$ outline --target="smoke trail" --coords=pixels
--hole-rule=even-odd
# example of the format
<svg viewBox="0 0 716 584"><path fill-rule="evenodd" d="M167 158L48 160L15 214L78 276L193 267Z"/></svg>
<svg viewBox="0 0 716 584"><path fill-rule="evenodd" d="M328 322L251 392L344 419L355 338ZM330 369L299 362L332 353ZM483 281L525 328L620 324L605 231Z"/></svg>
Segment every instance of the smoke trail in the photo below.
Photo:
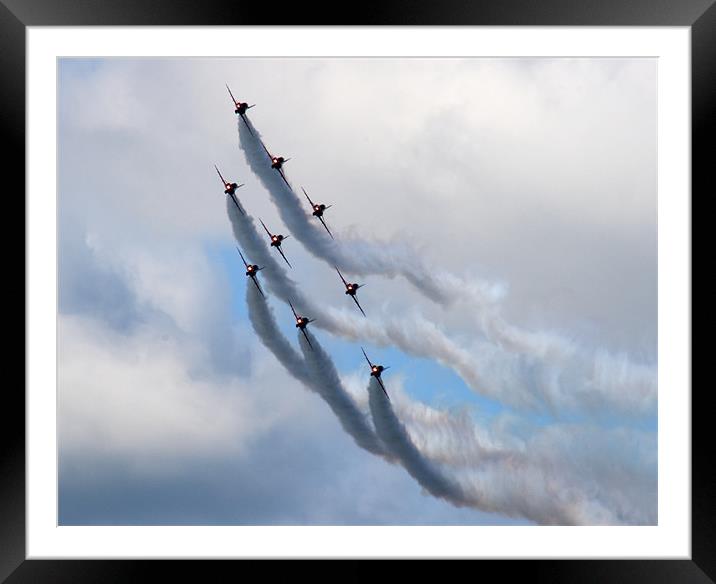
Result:
<svg viewBox="0 0 716 584"><path fill-rule="evenodd" d="M411 401L401 393L394 392L390 403L374 379L368 385L370 408L378 435L411 475L429 492L457 506L468 506L485 511L526 518L542 525L656 524L656 444L653 436L635 431L594 429L571 425L556 426L537 430L536 435L527 439L477 426L465 413L453 414ZM404 423L395 415L394 406Z"/></svg>
<svg viewBox="0 0 716 584"><path fill-rule="evenodd" d="M298 338L308 369L312 376L315 388L335 413L344 429L355 441L359 446L372 453L390 458L372 427L366 414L360 410L343 386L339 376L331 359L321 346L315 336L306 331L310 338L311 347L303 334L299 330Z"/></svg>
<svg viewBox="0 0 716 584"><path fill-rule="evenodd" d="M470 354L453 343L433 324L421 319L402 322L390 318L385 326L363 318L359 321L344 311L320 308L303 294L276 259L260 236L252 217L238 212L227 200L226 209L231 222L233 232L236 239L252 261L265 268L261 272L271 291L284 302L292 302L298 310L310 316L322 315L316 326L334 334L352 340L367 339L375 344L383 346L394 344L409 354L436 359L447 366L455 369L464 380L478 391L482 391L479 377L472 371Z"/></svg>
<svg viewBox="0 0 716 584"><path fill-rule="evenodd" d="M471 473L470 480L465 480L465 471L461 482L459 472L450 476L444 472L416 446L406 428L397 417L389 401L375 379L371 378L368 387L370 409L378 435L388 448L400 461L408 473L430 494L459 507L468 506L486 511L524 517L542 524L574 524L579 522L578 518L567 512L553 501L532 496L527 504L507 496L500 502L501 494L494 498L495 485L504 492L505 488L503 473L490 472L491 480L480 480L480 474L485 474L486 470L495 467L496 457L474 456L475 452L468 458L466 470ZM501 459L511 467L515 483L520 483L519 491L525 494L522 478L525 474L526 457L511 453L502 453ZM448 450L448 456L455 456L455 448ZM476 452L482 452L482 448L478 445ZM514 487L510 486L506 489L511 491Z"/></svg>
<svg viewBox="0 0 716 584"><path fill-rule="evenodd" d="M371 377L368 387L370 411L379 437L384 442L391 453L399 459L409 474L425 489L431 494L436 497L442 498L456 505L465 505L463 492L458 484L441 475L437 469L427 460L420 453L413 443L404 427L395 415L388 399L380 387L376 379Z"/></svg>
<svg viewBox="0 0 716 584"><path fill-rule="evenodd" d="M522 443L513 435L507 443L475 426L466 416L458 419L443 412L425 415L425 406L400 403L407 425L403 424L373 380L369 386L368 402L377 437L426 491L455 505L524 517L543 524L580 524L655 523L655 468L635 468L620 456L635 442L632 434L620 435L609 430L571 433L563 428L541 432L536 438ZM559 337L524 331L503 321L496 306L478 302L477 318L489 342L458 344L447 338L435 325L420 318L408 322L389 318L384 325L352 318L340 311L320 309L302 295L258 235L252 220L228 208L234 234L254 260L269 267L264 274L275 294L286 301L291 299L301 312L321 316L319 327L350 339L368 339L380 345L395 345L408 353L434 358L453 368L476 392L524 408L593 409L613 408L651 413L656 405L655 368L632 365L626 358L605 354L587 355ZM368 424L353 400L340 388L347 400L336 402L331 390L341 385L336 371L325 351L312 355L301 333L298 338L313 388L323 396L357 443ZM292 201L282 198L259 176L281 210ZM278 180L284 196L296 198L273 169L266 180ZM300 213L306 226L322 236L326 245L335 246L316 226L308 224L306 213ZM566 450L564 444L581 444L585 450L577 453ZM298 238L298 227L282 214L284 220ZM655 451L655 446L646 445L646 458ZM379 272L391 276L402 272ZM350 417L341 410L347 405Z"/></svg>
<svg viewBox="0 0 716 584"><path fill-rule="evenodd" d="M436 278L423 266L412 249L399 242L392 242L388 247L383 243L371 243L362 239L332 240L316 223L311 221L305 209L306 202L289 187L275 170L271 168L261 142L261 135L249 120L251 131L238 120L239 144L249 166L265 187L288 228L310 253L333 266L337 265L357 275L379 274L391 277L402 275L429 298L442 304L449 304L458 299L469 301L477 310L476 316L483 333L492 341L508 351L546 359L555 354L559 356L566 351L573 351L572 345L554 336L530 333L508 324L500 317L498 301L502 299L506 291L504 285L484 282L467 282L451 274L442 273Z"/></svg>
<svg viewBox="0 0 716 584"><path fill-rule="evenodd" d="M656 408L656 372L652 367L634 365L623 359L619 359L605 354L592 358L579 353L574 349L542 359L530 355L512 353L485 341L460 344L446 336L435 324L417 315L410 319L385 318L382 323L364 319L357 319L331 308L321 311L321 317L326 319L323 328L333 333L354 341L366 339L379 346L395 346L412 355L433 359L457 373L468 386L478 394L522 410L551 414L574 412L597 414L608 412L637 416L652 415Z"/></svg>
<svg viewBox="0 0 716 584"><path fill-rule="evenodd" d="M377 398L382 399L387 410L375 413L375 391L369 390L369 402L374 419L383 420L377 428L390 438L390 451L386 449L367 418L343 387L334 365L316 338L309 332L312 349L301 332L297 333L304 358L293 349L279 330L269 306L254 286L247 285L247 296L250 321L264 344L278 359L288 372L310 389L318 393L335 413L344 429L360 447L391 462L400 460L409 472L430 493L458 506L467 505L489 511L530 518L541 523L585 523L595 521L593 514L583 518L567 516L556 502L560 500L559 494L543 497L530 496L529 492L538 482L538 472L530 468L524 454L485 447L476 438L476 427L464 417L460 418L411 402L402 402L402 411L412 426L409 432L401 425L380 389ZM480 492L484 489L490 491L489 486L503 481L504 469L490 469L490 464L496 461L507 462L513 475L519 467L521 474L511 484L511 492L516 491L520 494L495 503ZM443 463L443 468L457 470L453 479L443 477L432 462ZM529 477L529 485L525 486L524 476ZM450 434L450 440L443 439Z"/></svg>
<svg viewBox="0 0 716 584"><path fill-rule="evenodd" d="M394 346L411 355L433 359L455 371L476 393L514 407L531 411L552 412L557 410L596 412L614 409L629 415L649 415L656 409L656 373L652 367L637 367L628 362L604 355L593 361L566 345L555 348L555 343L545 342L539 356L511 352L486 342L459 344L446 336L435 324L417 315L408 320L387 318L381 323L368 319L356 319L352 313L318 306L302 293L260 235L251 216L239 213L227 199L227 211L235 238L254 263L266 268L261 272L271 291L287 304L290 300L297 309L309 316L322 316L316 326L348 340L367 340L379 346Z"/></svg>
<svg viewBox="0 0 716 584"><path fill-rule="evenodd" d="M265 299L251 283L247 283L246 297L250 322L264 345L273 353L289 374L311 389L316 390L303 358L289 343L285 337L281 334L271 309Z"/></svg>
<svg viewBox="0 0 716 584"><path fill-rule="evenodd" d="M468 300L473 309L464 314L476 319L490 344L482 342L457 344L448 338L431 323L418 319L411 323L391 321L382 329L357 324L338 316L324 327L331 332L351 339L364 338L382 346L394 344L411 355L433 358L453 370L478 394L503 401L511 406L536 411L553 413L559 410L599 412L614 408L627 415L646 416L655 413L657 392L655 367L630 362L626 357L602 353L590 355L555 335L525 331L509 324L500 316L497 302L505 292L501 286L465 282L449 274L441 274L437 280L417 262L414 254L399 244L381 246L357 239L340 241L332 240L317 223L311 222L303 202L271 167L261 144L259 131L252 125L253 136L244 123L238 123L240 146L250 167L266 188L289 229L311 253L327 262L357 274L379 273L388 276L403 275L431 299L445 304L457 299Z"/></svg>
<svg viewBox="0 0 716 584"><path fill-rule="evenodd" d="M315 338L311 337L315 353L306 344L302 334L298 338L305 356L299 355L282 335L265 300L253 286L247 286L249 317L260 338L291 374L322 397L336 414L344 428L360 446L391 461L397 458L428 492L457 506L468 506L486 511L527 518L542 524L579 524L654 523L655 492L643 501L653 482L652 476L618 460L626 446L634 443L634 435L618 436L612 439L611 449L602 457L591 454L609 433L602 430L592 434L544 436L525 445L505 444L477 426L466 416L456 416L399 398L393 398L406 424L401 423L391 408L379 387L376 402L375 387L369 390L369 406L378 435L374 433L363 413L343 388L332 362ZM560 452L564 444L586 444L591 452L578 456L573 470L564 462L575 459L574 453ZM282 289L293 284L277 277L275 285ZM242 232L242 243L251 242L251 229ZM638 460L649 457L650 448L633 456ZM585 477L585 467L597 471ZM283 269L276 262L277 274ZM595 458L585 464L587 456Z"/></svg>
<svg viewBox="0 0 716 584"><path fill-rule="evenodd" d="M261 272L270 290L285 302L291 301L305 309L307 302L298 289L295 283L287 274L283 266L279 263L257 228L253 218L249 215L239 213L234 205L229 203L227 198L226 210L231 223L233 233L236 240L245 251L251 261L266 269Z"/></svg>
<svg viewBox="0 0 716 584"><path fill-rule="evenodd" d="M311 221L306 211L308 201L297 195L271 166L261 143L261 134L248 120L251 130L239 120L238 125L240 147L250 168L268 191L279 212L282 219L293 235L316 257L323 260L332 266L336 265L347 271L361 276L379 274L392 278L400 275L410 282L413 286L432 301L442 304L449 304L461 298L483 305L487 305L499 299L504 293L503 286L487 283L466 283L455 277L441 274L436 277L424 265L414 249L402 242L391 242L389 246L382 242L370 242L357 238L333 240L316 221Z"/></svg>
<svg viewBox="0 0 716 584"><path fill-rule="evenodd" d="M246 296L249 312L249 319L262 342L274 355L289 373L307 387L321 396L338 418L343 428L361 448L387 459L392 460L373 430L367 416L357 406L343 387L334 365L315 337L311 337L315 351L308 347L302 333L299 332L299 343L305 355L300 355L294 350L279 329L268 304L255 287L248 284Z"/></svg>

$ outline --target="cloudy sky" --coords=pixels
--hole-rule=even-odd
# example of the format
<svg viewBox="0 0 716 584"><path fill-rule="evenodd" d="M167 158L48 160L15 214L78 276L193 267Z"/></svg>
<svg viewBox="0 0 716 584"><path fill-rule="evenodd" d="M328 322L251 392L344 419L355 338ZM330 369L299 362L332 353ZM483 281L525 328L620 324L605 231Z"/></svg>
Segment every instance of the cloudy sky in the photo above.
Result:
<svg viewBox="0 0 716 584"><path fill-rule="evenodd" d="M657 328L656 61L651 59L63 59L59 60L59 519L61 524L387 524L656 523L656 334ZM284 169L295 191L334 206L325 215L336 242L291 211L290 196L259 163L256 139L237 120L224 84L240 99L257 104L248 115L270 150L291 158ZM267 268L261 275L269 307L248 290L236 243L258 264L268 250L245 248L259 217L273 230L292 235L282 246L294 269ZM300 344L282 291L304 295L303 311L321 311L311 328L322 357L316 361ZM392 402L380 402L369 385L361 345L376 362L392 365L383 377ZM367 285L358 292L367 320L344 294L332 263L351 268L344 275ZM352 408L381 452L368 451L346 427L345 408ZM229 179L247 185L237 190L246 218L228 204L213 164ZM283 366L280 351L287 343L305 376ZM340 386L343 411L335 407L335 387Z"/></svg>

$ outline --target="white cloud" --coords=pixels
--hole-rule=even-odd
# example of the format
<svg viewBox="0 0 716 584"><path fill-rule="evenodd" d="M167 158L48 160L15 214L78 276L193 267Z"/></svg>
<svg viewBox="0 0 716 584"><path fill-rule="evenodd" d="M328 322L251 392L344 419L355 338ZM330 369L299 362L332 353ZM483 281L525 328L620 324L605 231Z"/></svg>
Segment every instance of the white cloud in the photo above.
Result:
<svg viewBox="0 0 716 584"><path fill-rule="evenodd" d="M235 453L244 449L246 441L260 426L253 404L246 397L247 387L234 381L228 388L218 387L210 382L192 379L175 339L142 328L129 337L111 331L81 316L61 316L59 320L59 364L58 395L61 448L66 451L94 452L154 464L164 459L176 460L199 454L212 455L228 450Z"/></svg>
<svg viewBox="0 0 716 584"><path fill-rule="evenodd" d="M80 310L58 316L58 400L61 449L73 457L92 454L120 459L147 470L161 471L168 464L180 464L185 457L220 457L243 454L252 440L281 420L301 410L302 401L282 400L255 391L266 383L277 388L281 397L294 388L288 377L276 369L248 332L240 329L229 319L231 300L224 277L198 249L178 243L169 246L140 239L109 246L98 233L86 241L92 260L116 275L130 301L138 315L130 326L116 326L113 304L103 306L101 313L85 314ZM66 267L80 272L75 281L92 276L84 265Z"/></svg>

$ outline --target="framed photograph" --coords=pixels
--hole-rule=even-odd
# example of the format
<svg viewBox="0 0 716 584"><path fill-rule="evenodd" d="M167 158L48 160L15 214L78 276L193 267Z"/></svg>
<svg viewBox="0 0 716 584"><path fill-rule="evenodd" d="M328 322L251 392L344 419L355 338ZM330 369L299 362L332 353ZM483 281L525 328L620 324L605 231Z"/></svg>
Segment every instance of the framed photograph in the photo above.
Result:
<svg viewBox="0 0 716 584"><path fill-rule="evenodd" d="M52 8L29 2L0 8L6 50L2 55L9 176L24 166L26 200L26 394L10 396L15 410L25 407L25 426L6 427L0 573L8 582L153 579L167 566L143 559L520 559L488 565L505 573L567 582L623 580L710 582L714 579L712 477L699 392L691 392L691 191L706 179L706 136L713 122L715 10L708 1L667 8L547 4L525 11L520 2L473 8L388 5L356 25L316 25L289 8L285 24L267 26L259 15L238 21L225 5L177 8L160 2L151 13L112 2L95 9L71 2ZM202 562L197 578L222 564Z"/></svg>

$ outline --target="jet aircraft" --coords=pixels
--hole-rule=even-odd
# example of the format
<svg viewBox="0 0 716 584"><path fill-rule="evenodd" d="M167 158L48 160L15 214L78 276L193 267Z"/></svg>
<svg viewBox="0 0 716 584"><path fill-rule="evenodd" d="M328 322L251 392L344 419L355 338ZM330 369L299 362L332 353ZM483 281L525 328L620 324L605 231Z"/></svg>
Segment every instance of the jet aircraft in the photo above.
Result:
<svg viewBox="0 0 716 584"><path fill-rule="evenodd" d="M333 205L318 204L314 204L303 187L301 187L308 201L312 208L312 215L319 219L330 236L333 238L332 234L328 228L323 218L323 212Z"/></svg>
<svg viewBox="0 0 716 584"><path fill-rule="evenodd" d="M235 99L227 83L226 85L227 89L230 95L235 107L235 113L239 115L242 119L253 136L253 133L249 124L245 116L247 110L255 106L256 104L248 105L248 103L239 101Z"/></svg>
<svg viewBox="0 0 716 584"><path fill-rule="evenodd" d="M315 319L310 319L306 317L297 315L295 308L289 300L289 304L296 320L296 328L299 328L303 333L310 347L313 348L305 329L308 324L315 321Z"/></svg>
<svg viewBox="0 0 716 584"><path fill-rule="evenodd" d="M238 184L234 182L230 182L226 181L220 172L217 166L215 164L215 168L224 186L224 192L226 195L230 196L233 201L241 213L245 215L245 213L239 204L235 194L236 190L245 184Z"/></svg>
<svg viewBox="0 0 716 584"><path fill-rule="evenodd" d="M257 274L262 268L257 265L253 264L249 264L245 259L239 248L237 246L237 250L245 266L246 270L246 275L252 279L260 293L265 299L265 296L256 278Z"/></svg>
<svg viewBox="0 0 716 584"><path fill-rule="evenodd" d="M344 294L351 296L363 315L366 316L365 312L360 305L356 297L356 293L358 289L365 285L354 283L350 283L346 281L337 267L335 268L344 285L346 289Z"/></svg>
<svg viewBox="0 0 716 584"><path fill-rule="evenodd" d="M282 241L290 237L279 234L272 234L268 229L262 220L260 219L262 225L269 236L270 240L270 245L276 248L288 265L292 267L285 256L281 248Z"/></svg>
<svg viewBox="0 0 716 584"><path fill-rule="evenodd" d="M288 187L291 188L286 178L282 168L285 163L291 159L280 156L276 156L271 154L263 143L261 141L262 147L263 147L271 162L271 168L275 169L280 175Z"/></svg>
<svg viewBox="0 0 716 584"><path fill-rule="evenodd" d="M390 400L384 385L381 379L381 373L385 370L389 369L389 366L375 365L370 361L366 354L364 349L361 347L364 355L370 367L371 371L370 376L375 377L378 382L383 390L387 398Z"/></svg>

